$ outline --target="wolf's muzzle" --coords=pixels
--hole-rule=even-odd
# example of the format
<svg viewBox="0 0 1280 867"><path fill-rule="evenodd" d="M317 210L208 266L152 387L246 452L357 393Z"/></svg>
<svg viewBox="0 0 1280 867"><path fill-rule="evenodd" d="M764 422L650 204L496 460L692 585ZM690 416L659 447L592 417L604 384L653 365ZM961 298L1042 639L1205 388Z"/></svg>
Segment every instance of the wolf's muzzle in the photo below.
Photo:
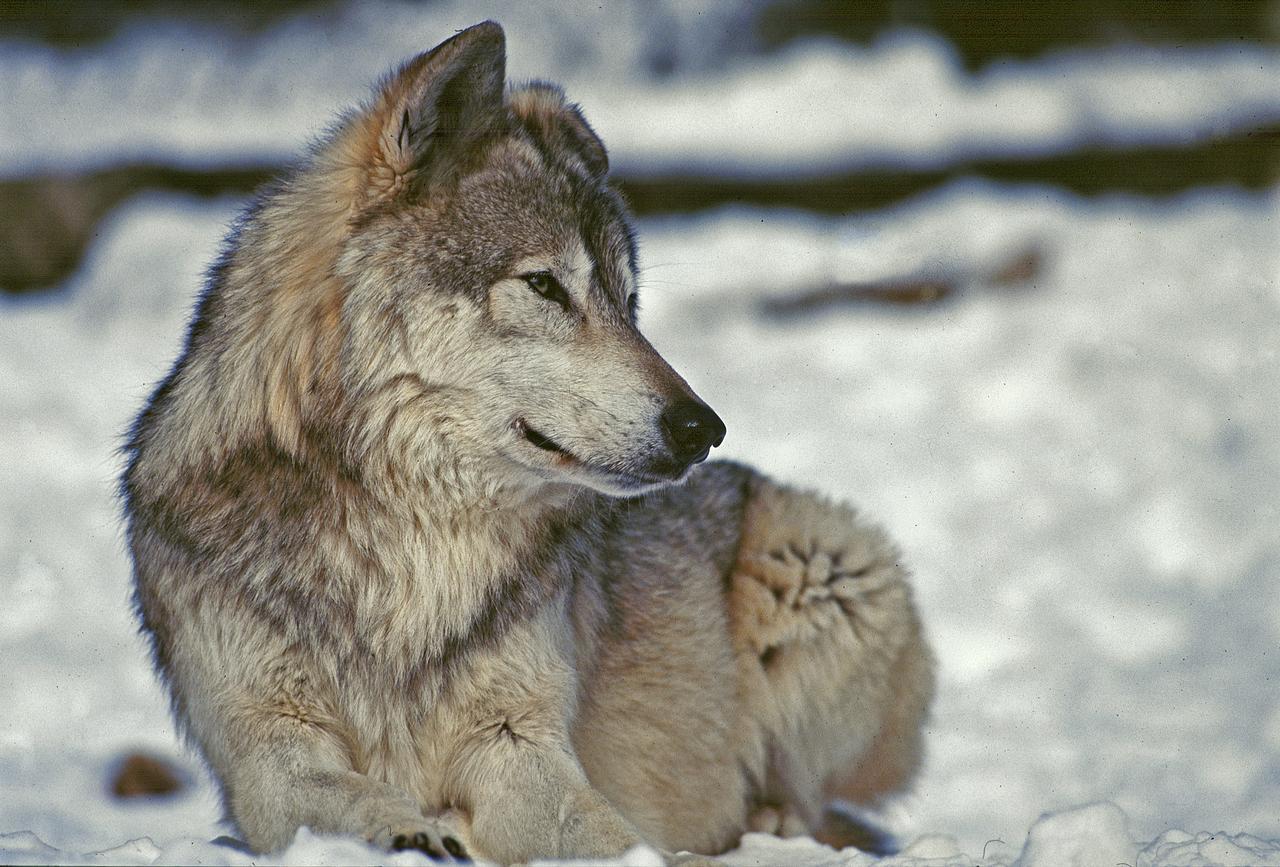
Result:
<svg viewBox="0 0 1280 867"><path fill-rule="evenodd" d="M661 415L661 425L673 455L677 462L684 466L704 460L712 447L720 446L727 430L721 419L705 404L695 399L681 398L670 404Z"/></svg>

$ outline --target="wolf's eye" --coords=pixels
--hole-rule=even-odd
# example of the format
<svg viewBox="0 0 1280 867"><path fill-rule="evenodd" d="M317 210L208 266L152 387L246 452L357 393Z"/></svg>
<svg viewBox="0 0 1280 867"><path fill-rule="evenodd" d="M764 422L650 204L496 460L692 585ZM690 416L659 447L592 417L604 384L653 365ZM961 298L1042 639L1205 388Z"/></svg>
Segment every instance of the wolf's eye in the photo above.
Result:
<svg viewBox="0 0 1280 867"><path fill-rule="evenodd" d="M566 310L570 308L570 298L565 289L553 275L544 271L521 275L531 289L544 298L558 304Z"/></svg>

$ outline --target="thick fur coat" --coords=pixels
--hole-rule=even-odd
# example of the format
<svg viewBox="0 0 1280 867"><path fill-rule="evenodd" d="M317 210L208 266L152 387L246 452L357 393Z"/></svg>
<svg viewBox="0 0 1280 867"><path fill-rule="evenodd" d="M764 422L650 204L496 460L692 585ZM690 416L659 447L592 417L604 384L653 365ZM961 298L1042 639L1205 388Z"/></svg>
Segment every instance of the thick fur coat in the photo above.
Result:
<svg viewBox="0 0 1280 867"><path fill-rule="evenodd" d="M179 723L219 780L230 819L256 851L285 847L300 826L449 858L477 856L500 861L615 855L642 841L669 851L722 852L747 829L844 839L823 808L834 797L869 804L906 786L919 761L921 723L932 693L932 665L895 547L848 509L781 487L740 465L699 463L725 433L720 421L636 329L637 253L625 205L607 181L607 152L578 110L551 84L506 87L503 31L488 22L464 31L400 69L245 213L212 271L182 354L132 428L123 487L138 609Z"/></svg>

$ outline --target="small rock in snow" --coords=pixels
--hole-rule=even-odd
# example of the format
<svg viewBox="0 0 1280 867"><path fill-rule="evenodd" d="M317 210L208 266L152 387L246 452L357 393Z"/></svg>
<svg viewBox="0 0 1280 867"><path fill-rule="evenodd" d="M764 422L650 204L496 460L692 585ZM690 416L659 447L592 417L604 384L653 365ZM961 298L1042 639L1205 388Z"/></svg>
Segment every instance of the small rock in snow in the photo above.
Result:
<svg viewBox="0 0 1280 867"><path fill-rule="evenodd" d="M111 782L111 792L115 797L124 799L142 796L169 795L180 791L183 787L182 775L171 763L158 757L139 753L127 755L117 767Z"/></svg>

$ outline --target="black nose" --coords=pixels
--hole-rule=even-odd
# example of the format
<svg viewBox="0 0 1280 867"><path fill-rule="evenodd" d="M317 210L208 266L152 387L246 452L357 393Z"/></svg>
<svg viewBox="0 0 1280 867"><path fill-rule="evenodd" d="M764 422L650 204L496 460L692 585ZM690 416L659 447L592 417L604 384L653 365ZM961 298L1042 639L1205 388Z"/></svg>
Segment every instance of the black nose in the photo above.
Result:
<svg viewBox="0 0 1280 867"><path fill-rule="evenodd" d="M726 432L723 422L708 406L696 400L682 398L669 405L662 414L661 423L676 459L685 465L705 459L710 449L721 444Z"/></svg>

